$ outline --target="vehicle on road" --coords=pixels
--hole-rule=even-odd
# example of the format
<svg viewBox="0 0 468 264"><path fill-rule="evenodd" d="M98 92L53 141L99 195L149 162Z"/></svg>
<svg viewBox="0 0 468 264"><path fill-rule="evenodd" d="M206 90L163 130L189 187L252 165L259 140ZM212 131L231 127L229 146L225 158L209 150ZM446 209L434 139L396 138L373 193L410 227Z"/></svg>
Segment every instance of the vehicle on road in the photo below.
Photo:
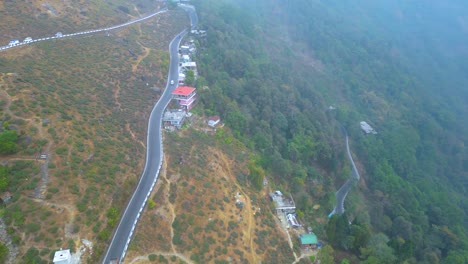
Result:
<svg viewBox="0 0 468 264"><path fill-rule="evenodd" d="M171 80L170 83L172 86L174 84L174 80Z"/></svg>
<svg viewBox="0 0 468 264"><path fill-rule="evenodd" d="M57 32L55 35L55 37L62 37L63 36L62 32Z"/></svg>
<svg viewBox="0 0 468 264"><path fill-rule="evenodd" d="M25 38L23 42L26 43L28 43L32 41L33 39L30 37L26 37L28 38Z"/></svg>
<svg viewBox="0 0 468 264"><path fill-rule="evenodd" d="M9 42L9 46L14 46L20 43L19 40L15 39L14 39Z"/></svg>

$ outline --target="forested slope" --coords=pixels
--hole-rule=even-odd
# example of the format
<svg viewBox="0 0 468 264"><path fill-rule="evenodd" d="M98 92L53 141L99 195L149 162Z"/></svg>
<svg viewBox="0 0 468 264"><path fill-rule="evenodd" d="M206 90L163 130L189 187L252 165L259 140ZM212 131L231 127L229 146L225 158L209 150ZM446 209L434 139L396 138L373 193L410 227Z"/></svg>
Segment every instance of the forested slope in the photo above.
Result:
<svg viewBox="0 0 468 264"><path fill-rule="evenodd" d="M439 3L395 1L384 3L372 1L298 1L196 1L202 23L209 33L199 60L203 64L198 86L210 86L201 95L202 103L212 112L220 114L236 135L262 155L255 163L275 176L275 182L294 193L300 209L308 220L312 219L311 200L331 209L335 186L343 182L349 171L343 152L343 141L336 120L345 125L351 137L352 147L362 167L364 179L358 189L367 199L358 211L348 211L344 217L333 217L325 229L332 247L354 253L355 259L371 263L417 262L422 263L468 263L467 216L467 156L466 145L468 132L466 119L468 94L467 88L467 5L459 1ZM357 123L365 119L378 129L379 135L363 136ZM336 111L325 111L330 103L338 107ZM349 226L342 219L356 220ZM254 184L260 180L250 179Z"/></svg>

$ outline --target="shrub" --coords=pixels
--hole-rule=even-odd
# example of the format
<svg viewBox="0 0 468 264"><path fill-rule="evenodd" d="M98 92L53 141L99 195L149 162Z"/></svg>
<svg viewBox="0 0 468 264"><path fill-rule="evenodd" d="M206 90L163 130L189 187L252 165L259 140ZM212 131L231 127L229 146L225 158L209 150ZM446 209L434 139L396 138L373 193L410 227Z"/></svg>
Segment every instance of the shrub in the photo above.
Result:
<svg viewBox="0 0 468 264"><path fill-rule="evenodd" d="M149 260L153 262L156 261L157 257L158 256L154 254L150 254L148 257Z"/></svg>

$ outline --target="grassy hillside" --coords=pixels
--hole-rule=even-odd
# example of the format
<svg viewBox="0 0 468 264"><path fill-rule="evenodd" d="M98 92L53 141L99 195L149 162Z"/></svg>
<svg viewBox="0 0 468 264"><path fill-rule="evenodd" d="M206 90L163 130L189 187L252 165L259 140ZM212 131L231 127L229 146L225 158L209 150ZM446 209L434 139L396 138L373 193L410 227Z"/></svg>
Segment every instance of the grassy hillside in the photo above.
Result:
<svg viewBox="0 0 468 264"><path fill-rule="evenodd" d="M82 262L96 263L107 244L121 212L132 192L142 170L145 155L146 123L151 107L158 98L165 84L169 59L167 51L169 40L187 25L187 15L182 11L172 11L142 23L104 34L45 42L0 52L0 92L2 133L16 133L15 148L10 152L1 152L0 178L6 185L0 184L0 195L12 194L10 202L1 205L0 214L4 219L8 233L13 242L10 256L18 263L47 262L57 248L70 248L74 251L83 250ZM68 33L122 22L157 8L153 1L65 1L49 1L47 12L41 0L27 4L14 1L3 1L0 7L2 17L0 35L5 43L12 37L24 36L39 37L61 31ZM37 159L39 154L47 154L47 159ZM93 244L92 248L86 245L87 241ZM50 5L55 9L52 16Z"/></svg>
<svg viewBox="0 0 468 264"><path fill-rule="evenodd" d="M150 263L153 258L162 263L178 263L182 261L189 263L257 263L261 261L267 263L292 263L294 259L293 253L287 241L287 235L273 214L273 208L268 196L268 189L259 192L249 187L245 178L248 174L247 163L253 158L251 153L239 142L234 139L226 131L218 131L216 135L204 133L199 124L186 129L181 134L171 133L165 134L165 162L164 169L152 196L153 201L148 204L126 257L129 262ZM236 205L236 200L244 203L243 209ZM201 127L206 127L203 120Z"/></svg>

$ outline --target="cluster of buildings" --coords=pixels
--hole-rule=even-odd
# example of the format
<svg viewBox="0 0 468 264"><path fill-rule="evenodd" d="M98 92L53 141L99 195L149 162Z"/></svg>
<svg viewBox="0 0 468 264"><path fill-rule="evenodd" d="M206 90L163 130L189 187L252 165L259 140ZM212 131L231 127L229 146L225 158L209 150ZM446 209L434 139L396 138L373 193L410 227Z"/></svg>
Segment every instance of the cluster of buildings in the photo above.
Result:
<svg viewBox="0 0 468 264"><path fill-rule="evenodd" d="M310 229L306 232L300 230L304 230L303 226L299 222L297 218L296 212L296 208L295 203L291 195L288 197L284 195L281 191L277 190L269 194L271 200L275 203L275 207L276 213L280 221L281 222L286 224L286 228L293 227L299 233L297 237L300 245L302 249L306 250L310 249L314 249L320 246L316 235Z"/></svg>
<svg viewBox="0 0 468 264"><path fill-rule="evenodd" d="M189 74L193 77L193 81L197 79L198 75L197 66L196 62L192 60L192 56L196 54L196 47L192 38L185 44L180 46L179 51L179 62L178 79L176 84L177 86L172 92L172 97L174 101L173 107L165 112L163 116L164 129L171 130L180 129L187 118L191 117L190 111L195 105L197 97L196 88L187 85L187 78ZM220 124L220 116L212 116L206 121L209 127L214 128ZM192 34L196 36L200 35L205 36L207 31L196 30L192 30ZM174 84L172 80L170 84Z"/></svg>

